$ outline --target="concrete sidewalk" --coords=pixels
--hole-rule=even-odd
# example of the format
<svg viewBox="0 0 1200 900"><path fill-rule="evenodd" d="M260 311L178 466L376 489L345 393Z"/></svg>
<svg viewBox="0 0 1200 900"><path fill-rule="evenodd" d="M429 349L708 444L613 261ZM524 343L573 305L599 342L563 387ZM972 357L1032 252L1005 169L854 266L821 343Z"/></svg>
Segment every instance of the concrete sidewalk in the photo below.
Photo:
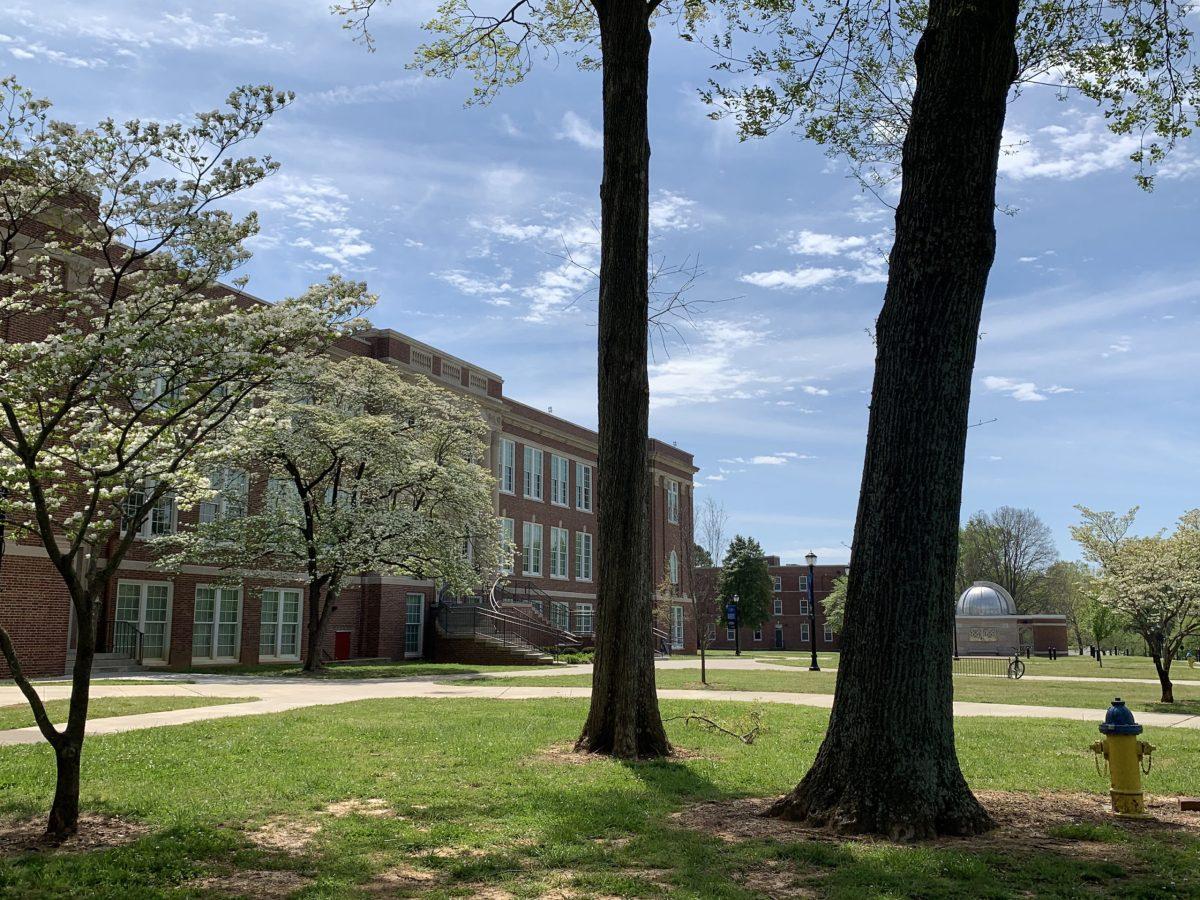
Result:
<svg viewBox="0 0 1200 900"><path fill-rule="evenodd" d="M441 676L400 679L325 681L290 679L263 679L252 676L209 677L197 684L170 682L152 685L95 685L91 697L167 696L174 695L225 697L256 695L259 699L250 702L96 719L87 724L91 736L231 717L275 713L304 707L352 702L360 700L399 698L520 700L589 697L590 687L490 686L476 683L459 685L453 682L478 676ZM659 689L661 699L772 703L831 708L833 694L779 692ZM1097 723L1101 714L1096 709L958 702L954 703L955 716L974 717L1054 718ZM1147 726L1200 729L1200 716L1157 713L1138 713L1138 720ZM42 737L36 727L0 732L0 746L41 743ZM47 699L60 699L69 695L69 685L44 687L42 694ZM16 688L0 688L0 705L23 702ZM568 666L548 670L547 674L586 674L591 666Z"/></svg>

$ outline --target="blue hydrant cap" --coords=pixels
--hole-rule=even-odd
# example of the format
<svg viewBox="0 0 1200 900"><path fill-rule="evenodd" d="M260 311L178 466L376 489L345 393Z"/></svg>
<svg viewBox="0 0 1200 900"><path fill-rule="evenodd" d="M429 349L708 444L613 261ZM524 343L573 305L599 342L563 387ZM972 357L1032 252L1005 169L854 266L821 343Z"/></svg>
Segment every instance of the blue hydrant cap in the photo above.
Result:
<svg viewBox="0 0 1200 900"><path fill-rule="evenodd" d="M1142 726L1136 723L1132 712L1121 698L1115 698L1107 711L1105 721L1099 725L1099 730L1102 734L1111 735L1136 735L1142 733Z"/></svg>

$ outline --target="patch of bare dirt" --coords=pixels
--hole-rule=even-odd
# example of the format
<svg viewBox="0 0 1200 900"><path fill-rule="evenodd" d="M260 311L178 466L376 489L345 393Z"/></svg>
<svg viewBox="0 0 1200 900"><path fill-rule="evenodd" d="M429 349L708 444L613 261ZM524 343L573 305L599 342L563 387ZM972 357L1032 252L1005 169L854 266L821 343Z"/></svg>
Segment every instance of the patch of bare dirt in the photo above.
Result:
<svg viewBox="0 0 1200 900"><path fill-rule="evenodd" d="M310 884L312 879L298 872L283 870L240 870L229 873L209 876L187 882L187 888L220 897L245 897L257 900L280 900L291 896Z"/></svg>
<svg viewBox="0 0 1200 900"><path fill-rule="evenodd" d="M991 850L1013 853L1054 851L1105 858L1123 856L1122 843L1083 840L1052 835L1051 831L1064 825L1108 825L1129 835L1178 832L1200 834L1200 816L1181 811L1173 799L1146 797L1151 819L1120 819L1111 813L1107 796L1081 793L1055 792L1036 795L996 791L978 791L976 795L997 821L997 828L983 835L963 838L946 836L926 843L934 845L945 845L968 851ZM756 798L695 804L670 816L681 827L701 831L729 842L759 839L889 843L878 836L848 835L804 824L763 816L774 798Z"/></svg>
<svg viewBox="0 0 1200 900"><path fill-rule="evenodd" d="M291 854L303 853L311 846L320 830L319 823L306 821L285 817L276 817L248 834L249 841L260 849Z"/></svg>
<svg viewBox="0 0 1200 900"><path fill-rule="evenodd" d="M375 798L364 799L352 798L330 804L323 810L337 819L352 815L359 815L371 817L393 817L395 813L386 800Z"/></svg>
<svg viewBox="0 0 1200 900"><path fill-rule="evenodd" d="M596 761L612 759L606 755L576 751L572 743L553 745L539 752L530 759L536 762L544 762L571 765L587 764ZM669 755L665 757L634 762L638 764L704 759L713 758L685 748L674 747Z"/></svg>
<svg viewBox="0 0 1200 900"><path fill-rule="evenodd" d="M802 900L824 896L808 884L794 872L768 861L763 868L757 868L746 873L736 879L741 887L775 900L791 900L796 897Z"/></svg>
<svg viewBox="0 0 1200 900"><path fill-rule="evenodd" d="M391 897L401 891L408 892L428 890L441 880L439 874L428 870L418 869L405 863L389 868L363 887L365 893L369 896Z"/></svg>
<svg viewBox="0 0 1200 900"><path fill-rule="evenodd" d="M44 815L16 821L0 822L0 858L18 855L30 852L82 852L106 849L132 843L151 831L150 827L142 823L111 816L92 814L84 814L80 816L78 833L57 845L46 840L44 836L46 821Z"/></svg>

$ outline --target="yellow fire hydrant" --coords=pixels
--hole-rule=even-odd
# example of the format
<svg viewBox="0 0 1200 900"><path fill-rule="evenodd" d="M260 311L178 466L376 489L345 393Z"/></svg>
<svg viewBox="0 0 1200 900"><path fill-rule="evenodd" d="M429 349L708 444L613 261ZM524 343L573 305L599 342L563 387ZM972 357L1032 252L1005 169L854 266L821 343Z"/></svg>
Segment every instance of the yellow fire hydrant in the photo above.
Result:
<svg viewBox="0 0 1200 900"><path fill-rule="evenodd" d="M1098 728L1105 738L1093 744L1091 748L1096 755L1097 769L1102 776L1106 767L1110 775L1111 789L1110 793L1113 811L1119 816L1142 817L1147 815L1141 781L1141 774L1150 774L1151 756L1155 748L1148 743L1137 738L1143 730L1121 698L1116 698L1108 710L1104 722ZM1100 761L1101 757L1105 761L1102 768Z"/></svg>

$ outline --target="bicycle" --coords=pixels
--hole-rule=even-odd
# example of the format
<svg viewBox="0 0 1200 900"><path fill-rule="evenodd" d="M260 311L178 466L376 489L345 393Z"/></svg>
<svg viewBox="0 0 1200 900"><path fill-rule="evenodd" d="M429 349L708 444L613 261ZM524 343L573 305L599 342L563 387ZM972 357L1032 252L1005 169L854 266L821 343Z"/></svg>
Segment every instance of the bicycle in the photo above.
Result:
<svg viewBox="0 0 1200 900"><path fill-rule="evenodd" d="M1006 673L1008 678L1016 680L1021 678L1025 673L1025 664L1020 658L1020 654L1017 652L1009 662Z"/></svg>

